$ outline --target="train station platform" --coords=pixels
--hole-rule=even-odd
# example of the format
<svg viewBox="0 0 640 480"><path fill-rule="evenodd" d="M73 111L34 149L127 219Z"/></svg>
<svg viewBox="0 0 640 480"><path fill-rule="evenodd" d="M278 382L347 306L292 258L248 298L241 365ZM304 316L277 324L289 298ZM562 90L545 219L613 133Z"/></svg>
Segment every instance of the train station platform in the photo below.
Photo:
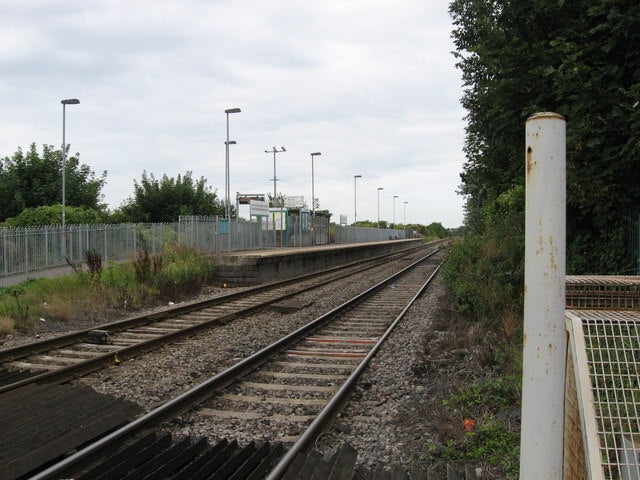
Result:
<svg viewBox="0 0 640 480"><path fill-rule="evenodd" d="M331 244L306 247L297 247L275 248L264 250L237 251L229 253L218 254L214 256L216 279L221 285L234 286L249 286L294 277L299 275L381 255L417 246L423 243L423 239L398 239L388 241L342 244Z"/></svg>

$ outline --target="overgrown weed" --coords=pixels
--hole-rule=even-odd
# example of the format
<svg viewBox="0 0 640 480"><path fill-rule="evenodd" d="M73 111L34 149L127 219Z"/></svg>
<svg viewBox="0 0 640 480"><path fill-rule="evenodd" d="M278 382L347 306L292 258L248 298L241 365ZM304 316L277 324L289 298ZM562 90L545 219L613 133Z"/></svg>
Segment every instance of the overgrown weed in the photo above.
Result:
<svg viewBox="0 0 640 480"><path fill-rule="evenodd" d="M60 322L105 320L112 315L156 305L162 300L177 300L180 295L195 293L213 278L213 264L196 250L180 246L170 247L164 254L151 255L144 248L132 262L121 264L109 262L103 266L101 257L90 250L84 256L90 263L88 272L76 267L74 275L48 279L33 280L11 288L0 289L0 316L11 318L15 329L24 332L31 332L39 318Z"/></svg>
<svg viewBox="0 0 640 480"><path fill-rule="evenodd" d="M15 335L17 332L15 328L14 321L12 318L6 315L0 315L0 338L4 337L8 335Z"/></svg>
<svg viewBox="0 0 640 480"><path fill-rule="evenodd" d="M478 365L491 374L486 379L478 378L449 393L436 417L445 418L452 416L461 423L466 419L472 420L470 429L441 427L438 440L432 443L428 450L430 456L441 459L471 461L478 459L494 464L510 478L516 478L518 471L519 415L501 415L501 411L519 412L520 399L522 334L524 283L524 187L518 186L500 195L496 200L485 206L472 232L454 245L443 269L445 284L457 301L458 309L465 314L467 321L478 325L476 332L482 339L475 352Z"/></svg>

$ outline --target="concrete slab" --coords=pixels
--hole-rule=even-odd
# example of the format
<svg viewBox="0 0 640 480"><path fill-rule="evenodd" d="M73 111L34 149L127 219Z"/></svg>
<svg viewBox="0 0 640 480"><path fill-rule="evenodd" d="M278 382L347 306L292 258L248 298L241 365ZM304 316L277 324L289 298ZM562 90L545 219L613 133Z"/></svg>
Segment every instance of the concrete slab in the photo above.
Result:
<svg viewBox="0 0 640 480"><path fill-rule="evenodd" d="M307 307L312 304L309 302L298 300L286 300L273 305L271 306L279 312L287 314L295 312Z"/></svg>

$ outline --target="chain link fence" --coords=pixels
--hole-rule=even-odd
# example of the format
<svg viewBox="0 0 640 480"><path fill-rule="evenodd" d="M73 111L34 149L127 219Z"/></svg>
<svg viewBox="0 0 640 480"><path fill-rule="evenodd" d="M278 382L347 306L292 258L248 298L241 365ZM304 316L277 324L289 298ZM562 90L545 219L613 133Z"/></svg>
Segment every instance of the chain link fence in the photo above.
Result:
<svg viewBox="0 0 640 480"><path fill-rule="evenodd" d="M233 219L229 221L220 217L182 216L176 223L67 225L64 230L59 226L12 228L0 228L0 287L7 287L29 279L47 277L52 278L72 272L70 264L77 265L85 261L86 252L99 254L103 262L111 261L118 262L131 259L143 241L151 253L161 253L166 245L184 244L208 253L221 253L244 250L321 245L331 243L355 243L405 238L405 231L398 230L346 227L336 226L334 230L328 217L316 217L315 222L307 215L290 215L280 219L273 217L257 220Z"/></svg>

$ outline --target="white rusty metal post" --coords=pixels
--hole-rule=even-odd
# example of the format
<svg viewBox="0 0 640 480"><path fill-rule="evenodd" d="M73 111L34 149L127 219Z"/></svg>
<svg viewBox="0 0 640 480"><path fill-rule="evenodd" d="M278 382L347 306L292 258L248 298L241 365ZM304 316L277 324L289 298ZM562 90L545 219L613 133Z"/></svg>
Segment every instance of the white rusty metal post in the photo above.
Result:
<svg viewBox="0 0 640 480"><path fill-rule="evenodd" d="M563 456L564 389L566 346L564 323L565 298L566 178L566 123L563 117L554 113L545 112L532 115L526 122L526 203L523 372L520 480L562 480Z"/></svg>

